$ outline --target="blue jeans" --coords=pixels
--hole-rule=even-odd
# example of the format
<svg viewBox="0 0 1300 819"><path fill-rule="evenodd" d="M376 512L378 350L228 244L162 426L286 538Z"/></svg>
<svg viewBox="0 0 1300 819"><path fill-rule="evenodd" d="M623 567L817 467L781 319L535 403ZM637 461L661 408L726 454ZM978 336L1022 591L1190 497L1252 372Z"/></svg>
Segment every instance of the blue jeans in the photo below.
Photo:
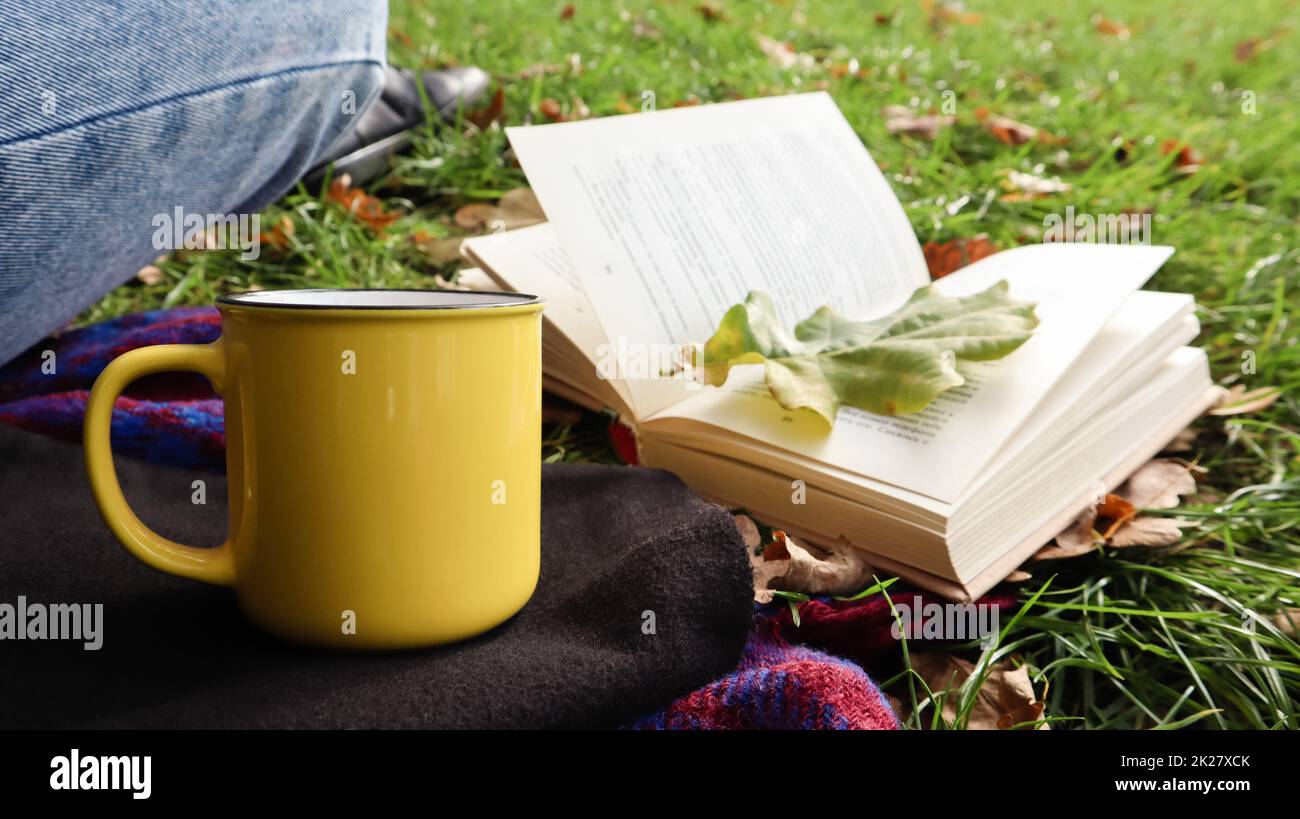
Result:
<svg viewBox="0 0 1300 819"><path fill-rule="evenodd" d="M387 22L386 0L119 0L0 0L0 366L54 331L159 255L160 228L178 214L250 216L289 190L378 94L382 83Z"/></svg>

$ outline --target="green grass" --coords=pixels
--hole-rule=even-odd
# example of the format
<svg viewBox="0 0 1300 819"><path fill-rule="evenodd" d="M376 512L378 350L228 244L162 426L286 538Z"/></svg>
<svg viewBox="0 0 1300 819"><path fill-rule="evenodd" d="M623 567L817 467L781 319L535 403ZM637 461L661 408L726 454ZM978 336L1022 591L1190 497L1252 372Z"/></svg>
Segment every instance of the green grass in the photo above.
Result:
<svg viewBox="0 0 1300 819"><path fill-rule="evenodd" d="M1071 205L1083 212L1152 211L1154 241L1179 249L1152 286L1195 293L1201 306L1202 337L1220 384L1279 385L1285 394L1271 409L1240 420L1204 419L1194 457L1209 470L1201 483L1218 499L1178 511L1195 522L1177 549L1099 555L1036 571L1025 609L983 664L1003 656L1028 665L1058 727L1299 727L1300 648L1275 617L1300 605L1300 403L1296 316L1300 314L1300 108L1300 32L1295 5L1286 2L1094 4L967 3L980 23L932 26L916 2L722 2L720 19L709 20L688 0L660 5L576 3L572 20L561 20L561 3L514 2L438 3L393 0L391 59L412 68L474 63L491 71L505 91L505 123L540 122L543 99L605 115L640 108L643 92L653 91L658 106L827 88L889 177L922 242L987 233L1000 248L1037 239L1045 215ZM295 223L290 248L247 264L229 252L184 252L163 263L163 282L120 287L81 318L84 322L161 305L206 303L221 292L256 286L430 286L453 271L423 253L411 238L456 235L450 216L463 203L492 198L525 182L498 127L479 134L430 124L375 192L403 216L381 238L319 198L295 191L263 215L264 227L287 217ZM958 122L932 143L887 133L881 111L889 103L934 109L953 91ZM611 457L593 417L577 427L548 429L546 456L561 460ZM976 121L980 106L1046 130L1065 142L1004 146ZM1074 186L1070 193L1027 202L1001 200L1009 169L1059 177ZM810 71L779 69L755 45L760 32L818 60ZM1159 148L1165 140L1187 141L1205 160L1196 173L1182 174ZM1246 63L1233 58L1238 42L1296 28ZM900 700L918 696L913 675L877 671ZM1126 24L1127 40L1098 33L1093 14ZM1242 372L1243 353L1254 355L1255 373ZM923 707L911 724L935 724ZM1059 574L1036 599L1049 570Z"/></svg>

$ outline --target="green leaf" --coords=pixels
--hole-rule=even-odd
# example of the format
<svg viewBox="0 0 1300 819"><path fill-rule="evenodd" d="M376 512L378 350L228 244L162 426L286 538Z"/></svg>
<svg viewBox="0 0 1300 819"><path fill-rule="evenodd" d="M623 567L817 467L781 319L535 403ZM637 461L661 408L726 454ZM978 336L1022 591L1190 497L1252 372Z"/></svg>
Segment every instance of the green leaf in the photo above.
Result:
<svg viewBox="0 0 1300 819"><path fill-rule="evenodd" d="M771 299L762 292L751 292L744 303L731 307L704 348L705 377L709 384L724 384L732 366L764 362L767 387L785 410L809 408L831 424L842 404L887 416L924 410L941 392L964 383L958 367L961 361L990 361L1010 354L1028 339L1038 322L1033 304L1010 299L1005 280L979 293L963 297L943 297L928 286L921 288L896 312L874 321L851 320L824 306L795 326L793 334L782 327Z"/></svg>

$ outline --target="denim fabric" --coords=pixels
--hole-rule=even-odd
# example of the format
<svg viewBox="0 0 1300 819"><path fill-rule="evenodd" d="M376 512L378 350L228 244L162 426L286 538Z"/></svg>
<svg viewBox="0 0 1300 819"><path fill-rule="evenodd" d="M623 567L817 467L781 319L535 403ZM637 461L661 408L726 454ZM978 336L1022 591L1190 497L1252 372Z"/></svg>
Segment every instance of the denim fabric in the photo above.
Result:
<svg viewBox="0 0 1300 819"><path fill-rule="evenodd" d="M381 91L388 9L384 0L226 0L216 3L181 0L123 0L109 3L74 0L0 0L0 365L9 360L82 311L162 252L154 246L158 214L253 214L288 190Z"/></svg>

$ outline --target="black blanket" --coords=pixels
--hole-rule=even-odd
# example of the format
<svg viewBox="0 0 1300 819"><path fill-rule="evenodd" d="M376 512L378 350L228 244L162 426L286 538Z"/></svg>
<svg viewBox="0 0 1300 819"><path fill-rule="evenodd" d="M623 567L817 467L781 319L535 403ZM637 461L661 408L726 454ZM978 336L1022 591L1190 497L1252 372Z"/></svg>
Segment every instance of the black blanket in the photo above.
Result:
<svg viewBox="0 0 1300 819"><path fill-rule="evenodd" d="M543 471L542 575L535 596L519 615L486 635L457 645L397 653L343 653L300 648L264 635L242 618L231 590L173 577L144 566L117 544L97 515L78 446L0 425L0 604L103 603L102 648L90 652L74 641L0 639L0 727L318 727L522 728L613 727L650 712L735 667L752 618L751 578L742 542L728 513L699 499L671 475L659 471L594 465L547 465ZM118 458L118 470L127 498L144 521L169 538L196 545L215 545L225 537L225 477ZM192 503L195 479L206 481L206 506ZM653 612L654 634L645 633L646 612Z"/></svg>

